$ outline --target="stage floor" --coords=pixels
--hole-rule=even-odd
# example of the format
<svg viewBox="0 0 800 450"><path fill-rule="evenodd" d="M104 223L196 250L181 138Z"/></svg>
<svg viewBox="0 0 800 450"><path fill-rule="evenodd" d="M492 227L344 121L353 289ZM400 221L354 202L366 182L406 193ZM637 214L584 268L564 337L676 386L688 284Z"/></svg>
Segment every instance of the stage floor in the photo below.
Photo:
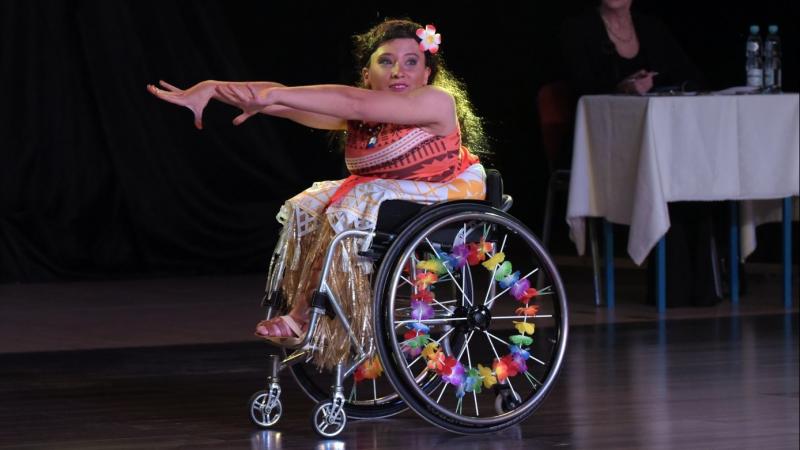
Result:
<svg viewBox="0 0 800 450"><path fill-rule="evenodd" d="M264 385L269 347L251 337L252 327L260 316L261 275L0 286L0 448L17 449L220 449L404 449L629 448L798 448L800 444L798 389L798 312L781 308L779 285L771 274L753 277L738 309L725 302L714 307L670 309L662 319L643 300L643 283L638 271L620 272L617 309L612 313L594 306L585 267L572 266L564 269L570 301L571 327L564 368L552 392L535 414L522 424L496 434L464 437L437 429L411 412L382 421L349 421L344 433L334 440L319 440L310 428L309 417L312 404L286 375L283 385L284 416L273 431L258 430L248 422L247 399Z"/></svg>

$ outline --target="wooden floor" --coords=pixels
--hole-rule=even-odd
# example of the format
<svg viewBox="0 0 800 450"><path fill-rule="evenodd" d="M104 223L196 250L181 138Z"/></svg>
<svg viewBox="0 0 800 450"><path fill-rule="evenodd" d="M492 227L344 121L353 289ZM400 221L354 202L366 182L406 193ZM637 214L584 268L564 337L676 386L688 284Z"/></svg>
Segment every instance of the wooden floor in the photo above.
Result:
<svg viewBox="0 0 800 450"><path fill-rule="evenodd" d="M754 278L738 310L724 302L716 307L668 311L662 318L642 301L643 289L637 274L621 275L619 305L613 314L591 305L591 290L580 267L568 282L573 320L564 369L554 389L538 411L523 424L490 436L458 436L435 428L411 412L384 421L351 421L337 440L319 440L309 427L311 403L287 376L283 385L284 416L272 432L255 429L247 419L247 398L264 385L268 347L248 337L259 313L260 276L0 286L0 449L421 449L654 448L706 449L733 448L771 449L800 447L797 309L783 311L773 278Z"/></svg>

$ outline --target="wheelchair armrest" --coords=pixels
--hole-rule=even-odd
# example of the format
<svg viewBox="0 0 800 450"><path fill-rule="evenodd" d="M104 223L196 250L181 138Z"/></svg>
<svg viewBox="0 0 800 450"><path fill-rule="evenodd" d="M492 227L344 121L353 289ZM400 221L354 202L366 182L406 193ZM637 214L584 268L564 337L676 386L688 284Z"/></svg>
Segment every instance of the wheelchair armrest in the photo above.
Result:
<svg viewBox="0 0 800 450"><path fill-rule="evenodd" d="M495 169L488 169L486 172L486 195L485 200L489 202L494 207L500 209L503 202L503 182L499 171Z"/></svg>

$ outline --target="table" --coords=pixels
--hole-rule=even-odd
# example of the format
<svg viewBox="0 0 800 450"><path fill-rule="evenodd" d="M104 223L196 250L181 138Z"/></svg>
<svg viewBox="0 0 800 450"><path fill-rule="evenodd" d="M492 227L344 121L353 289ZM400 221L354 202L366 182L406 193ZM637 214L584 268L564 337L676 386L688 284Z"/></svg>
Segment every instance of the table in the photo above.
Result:
<svg viewBox="0 0 800 450"><path fill-rule="evenodd" d="M784 199L798 196L800 181L800 95L793 93L762 95L629 96L617 95L584 96L579 100L576 116L573 155L567 215L570 235L581 255L585 251L585 218L602 217L611 222L630 225L627 250L634 262L640 265L670 227L666 203L674 201L752 200L739 210L744 224L749 226L740 236L743 258L751 253L756 245L753 227L784 208L791 208L791 202Z"/></svg>

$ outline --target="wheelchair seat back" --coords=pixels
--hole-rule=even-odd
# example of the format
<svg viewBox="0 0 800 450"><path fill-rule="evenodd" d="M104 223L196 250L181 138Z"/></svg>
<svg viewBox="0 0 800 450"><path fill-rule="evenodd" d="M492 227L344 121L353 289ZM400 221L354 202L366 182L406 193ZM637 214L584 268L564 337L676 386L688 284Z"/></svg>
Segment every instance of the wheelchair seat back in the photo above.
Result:
<svg viewBox="0 0 800 450"><path fill-rule="evenodd" d="M403 200L387 200L381 204L376 224L375 235L369 250L365 252L360 252L361 255L377 260L383 255L397 235L404 229L404 225L428 209L438 206L439 204L429 205ZM472 202L488 204L497 209L507 210L511 204L511 197L503 194L503 184L500 172L495 169L487 169L486 174L486 193L485 200L464 200Z"/></svg>

